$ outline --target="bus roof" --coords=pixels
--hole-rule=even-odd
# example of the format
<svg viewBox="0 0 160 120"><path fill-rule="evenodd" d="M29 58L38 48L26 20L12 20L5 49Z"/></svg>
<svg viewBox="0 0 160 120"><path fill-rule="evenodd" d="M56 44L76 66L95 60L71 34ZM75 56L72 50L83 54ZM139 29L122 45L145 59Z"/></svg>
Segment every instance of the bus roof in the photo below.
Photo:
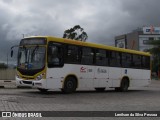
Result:
<svg viewBox="0 0 160 120"><path fill-rule="evenodd" d="M117 51L121 52L130 53L142 55L151 56L151 54L147 52L145 52L133 50L121 48L116 47L112 46L111 46L100 44L88 42L85 42L74 40L64 38L60 38L51 36L32 36L27 38L47 38L48 41L54 41L56 42L65 43L77 45L89 47L97 48L109 50Z"/></svg>

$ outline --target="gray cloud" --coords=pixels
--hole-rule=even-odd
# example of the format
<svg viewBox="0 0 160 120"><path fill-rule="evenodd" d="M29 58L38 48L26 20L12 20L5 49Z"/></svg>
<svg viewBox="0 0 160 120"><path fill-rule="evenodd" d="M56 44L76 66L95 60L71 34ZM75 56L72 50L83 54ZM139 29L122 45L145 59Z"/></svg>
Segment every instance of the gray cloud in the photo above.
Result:
<svg viewBox="0 0 160 120"><path fill-rule="evenodd" d="M22 34L25 34L25 36L36 35L51 35L59 37L62 37L65 30L74 26L78 24L85 29L89 37L88 41L93 42L111 45L115 44L114 43L114 38L116 35L123 34L129 32L138 27L154 25L155 26L160 26L160 12L159 14L160 9L159 4L160 6L160 0L93 0L60 0L22 0L2 0L0 3L0 43L1 41L0 48L0 55L6 53L1 51L8 51L11 45L18 41L22 38Z"/></svg>

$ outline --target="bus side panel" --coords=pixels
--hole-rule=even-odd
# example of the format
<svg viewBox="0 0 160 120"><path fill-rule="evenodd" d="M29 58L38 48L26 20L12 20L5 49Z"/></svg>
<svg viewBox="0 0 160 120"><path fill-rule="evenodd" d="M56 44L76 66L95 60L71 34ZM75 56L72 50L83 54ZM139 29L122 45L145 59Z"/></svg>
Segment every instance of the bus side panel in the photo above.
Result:
<svg viewBox="0 0 160 120"><path fill-rule="evenodd" d="M108 67L96 66L95 67L95 72L94 83L94 87L110 87L112 84L112 82L113 81L109 80L109 68Z"/></svg>
<svg viewBox="0 0 160 120"><path fill-rule="evenodd" d="M47 84L47 89L51 89L60 88L62 87L62 81L61 83L62 79L61 77L62 75L61 76L62 72L59 72L63 70L60 68L48 68L47 71L47 76L46 80Z"/></svg>
<svg viewBox="0 0 160 120"><path fill-rule="evenodd" d="M83 65L79 65L78 69L80 74L79 79L79 83L78 87L81 88L93 88L94 84L94 81L92 80L94 80L95 66Z"/></svg>
<svg viewBox="0 0 160 120"><path fill-rule="evenodd" d="M150 84L151 80L151 74L150 70L143 70L143 75L142 79L143 77L141 86L146 86Z"/></svg>
<svg viewBox="0 0 160 120"><path fill-rule="evenodd" d="M149 84L150 74L150 72L145 70L139 69L131 69L130 71L132 72L129 72L129 76L131 76L130 79L130 87L132 87L145 86Z"/></svg>
<svg viewBox="0 0 160 120"><path fill-rule="evenodd" d="M151 79L151 70L143 70L143 75L144 79L148 80L150 83Z"/></svg>
<svg viewBox="0 0 160 120"><path fill-rule="evenodd" d="M68 64L66 64L62 67L64 68L48 68L47 73L47 87L48 89L61 88L63 87L63 84L66 77L70 75L74 75L78 80L78 87L83 88L89 87L93 87L93 83L94 71L94 66L80 65Z"/></svg>
<svg viewBox="0 0 160 120"><path fill-rule="evenodd" d="M121 80L122 78L121 69L123 68L110 67L109 70L109 80L113 81L112 82L112 86L109 87L119 87L120 85Z"/></svg>
<svg viewBox="0 0 160 120"><path fill-rule="evenodd" d="M143 74L145 81L146 79L145 86L146 86L150 84L151 82L151 70L144 70Z"/></svg>

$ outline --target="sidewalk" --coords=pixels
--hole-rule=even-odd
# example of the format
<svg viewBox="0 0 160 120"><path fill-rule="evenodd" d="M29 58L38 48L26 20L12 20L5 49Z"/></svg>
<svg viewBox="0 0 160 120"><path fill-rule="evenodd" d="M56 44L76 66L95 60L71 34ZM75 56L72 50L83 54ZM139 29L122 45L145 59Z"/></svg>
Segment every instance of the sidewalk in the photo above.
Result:
<svg viewBox="0 0 160 120"><path fill-rule="evenodd" d="M17 88L16 85L16 81L14 80L0 80L0 88Z"/></svg>

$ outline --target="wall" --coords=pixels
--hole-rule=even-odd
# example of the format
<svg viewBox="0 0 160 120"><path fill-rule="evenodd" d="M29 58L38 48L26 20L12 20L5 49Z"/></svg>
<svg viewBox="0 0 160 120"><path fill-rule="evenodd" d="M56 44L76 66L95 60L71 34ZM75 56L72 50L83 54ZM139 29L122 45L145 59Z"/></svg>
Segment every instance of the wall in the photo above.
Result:
<svg viewBox="0 0 160 120"><path fill-rule="evenodd" d="M128 33L127 36L127 47L128 49L139 50L139 40L138 36L139 32L135 31L135 32Z"/></svg>
<svg viewBox="0 0 160 120"><path fill-rule="evenodd" d="M16 69L0 69L0 80L15 80L15 77Z"/></svg>

